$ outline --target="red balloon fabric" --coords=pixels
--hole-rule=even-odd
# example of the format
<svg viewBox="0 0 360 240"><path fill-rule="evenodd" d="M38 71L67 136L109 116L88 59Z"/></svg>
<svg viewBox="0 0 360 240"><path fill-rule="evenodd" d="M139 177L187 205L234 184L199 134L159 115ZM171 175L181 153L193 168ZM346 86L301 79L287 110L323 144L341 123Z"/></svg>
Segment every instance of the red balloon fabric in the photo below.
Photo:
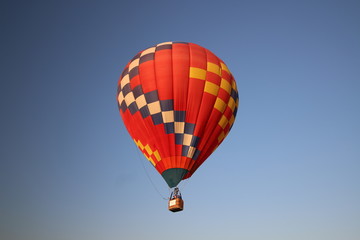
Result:
<svg viewBox="0 0 360 240"><path fill-rule="evenodd" d="M118 83L117 98L120 114L127 129L133 140L145 156L162 176L170 187L175 187L183 179L190 177L198 168L222 142L229 132L235 120L239 102L237 86L235 80L224 62L207 49L193 43L177 42L164 42L139 52L126 66Z"/></svg>

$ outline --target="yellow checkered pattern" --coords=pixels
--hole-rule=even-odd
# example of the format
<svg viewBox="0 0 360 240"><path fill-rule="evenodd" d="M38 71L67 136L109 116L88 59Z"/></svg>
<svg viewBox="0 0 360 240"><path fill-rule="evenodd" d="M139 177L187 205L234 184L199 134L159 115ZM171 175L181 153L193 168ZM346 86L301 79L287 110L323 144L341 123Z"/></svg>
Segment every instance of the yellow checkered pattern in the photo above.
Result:
<svg viewBox="0 0 360 240"><path fill-rule="evenodd" d="M234 97L230 95L233 91L238 92L235 80L232 79L231 83L223 77L222 71L224 71L231 75L231 73L226 65L222 62L220 62L220 65L210 62L207 62L207 70L203 69L194 67L190 67L190 72L189 77L197 79L204 80L205 82L204 92L205 92L217 97L214 106L219 112L224 113L228 106L234 114L235 109L237 109L239 102L238 98L234 99ZM218 138L219 143L225 138L228 132L224 130L227 126L231 127L236 119L233 113L230 119L228 119L224 114L221 118L218 123L218 124L223 130ZM209 81L206 81L206 76L207 72L211 72L218 75L221 79L220 86L213 83ZM229 100L226 104L218 95L220 88L227 92L230 96Z"/></svg>
<svg viewBox="0 0 360 240"><path fill-rule="evenodd" d="M189 77L192 78L203 80L205 81L205 86L204 91L211 94L215 96L217 96L220 88L224 90L230 94L232 89L236 89L236 85L234 80L230 85L229 81L225 80L222 75L222 71L226 71L229 74L231 74L225 64L221 62L220 66L216 64L211 62L207 62L207 70L203 69L194 67L190 67L190 70ZM215 74L216 74L222 78L220 86L217 85L209 81L206 81L206 74L207 72L211 72ZM220 106L217 106L217 110L218 108Z"/></svg>
<svg viewBox="0 0 360 240"><path fill-rule="evenodd" d="M150 146L148 144L144 145L140 140L137 140L133 139L135 143L143 153L147 153L143 155L151 162L153 166L155 166L157 162L161 161L162 158L161 157L158 151L159 150L152 150Z"/></svg>

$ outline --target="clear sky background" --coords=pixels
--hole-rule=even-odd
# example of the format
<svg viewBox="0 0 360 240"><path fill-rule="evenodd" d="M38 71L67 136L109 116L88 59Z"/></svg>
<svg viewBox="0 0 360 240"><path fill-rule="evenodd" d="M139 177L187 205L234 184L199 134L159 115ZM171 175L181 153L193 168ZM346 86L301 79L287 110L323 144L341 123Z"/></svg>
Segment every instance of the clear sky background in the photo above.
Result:
<svg viewBox="0 0 360 240"><path fill-rule="evenodd" d="M333 1L195 1L119 1L2 1L0 8L1 29L0 148L0 240L108 240L171 239L322 240L359 240L360 234L360 1ZM116 98L117 81L125 65L139 51L163 41L183 41L196 43L211 50L227 64L237 81L241 101L236 122L227 139L194 175L190 180L180 185L185 202L185 211L173 214L167 210L167 203L161 196L168 197L169 189L163 180L136 148L126 131L118 112Z"/></svg>

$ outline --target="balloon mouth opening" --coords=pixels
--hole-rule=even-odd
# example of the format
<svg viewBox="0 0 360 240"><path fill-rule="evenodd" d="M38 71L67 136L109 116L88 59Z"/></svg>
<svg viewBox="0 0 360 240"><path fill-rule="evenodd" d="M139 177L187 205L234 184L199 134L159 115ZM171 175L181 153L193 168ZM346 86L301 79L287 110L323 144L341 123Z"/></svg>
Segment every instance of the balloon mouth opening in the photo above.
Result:
<svg viewBox="0 0 360 240"><path fill-rule="evenodd" d="M161 174L164 179L170 188L176 187L188 172L188 170L187 169L179 168L172 168L166 170Z"/></svg>

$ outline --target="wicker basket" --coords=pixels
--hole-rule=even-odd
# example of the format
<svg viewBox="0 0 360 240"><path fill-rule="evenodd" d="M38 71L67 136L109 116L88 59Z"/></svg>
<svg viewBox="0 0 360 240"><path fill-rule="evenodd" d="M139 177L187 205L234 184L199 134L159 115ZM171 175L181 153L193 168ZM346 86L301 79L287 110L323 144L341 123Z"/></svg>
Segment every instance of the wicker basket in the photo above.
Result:
<svg viewBox="0 0 360 240"><path fill-rule="evenodd" d="M180 198L177 198L169 200L168 207L169 210L173 212L183 211L181 210L183 210L184 203L182 199Z"/></svg>

